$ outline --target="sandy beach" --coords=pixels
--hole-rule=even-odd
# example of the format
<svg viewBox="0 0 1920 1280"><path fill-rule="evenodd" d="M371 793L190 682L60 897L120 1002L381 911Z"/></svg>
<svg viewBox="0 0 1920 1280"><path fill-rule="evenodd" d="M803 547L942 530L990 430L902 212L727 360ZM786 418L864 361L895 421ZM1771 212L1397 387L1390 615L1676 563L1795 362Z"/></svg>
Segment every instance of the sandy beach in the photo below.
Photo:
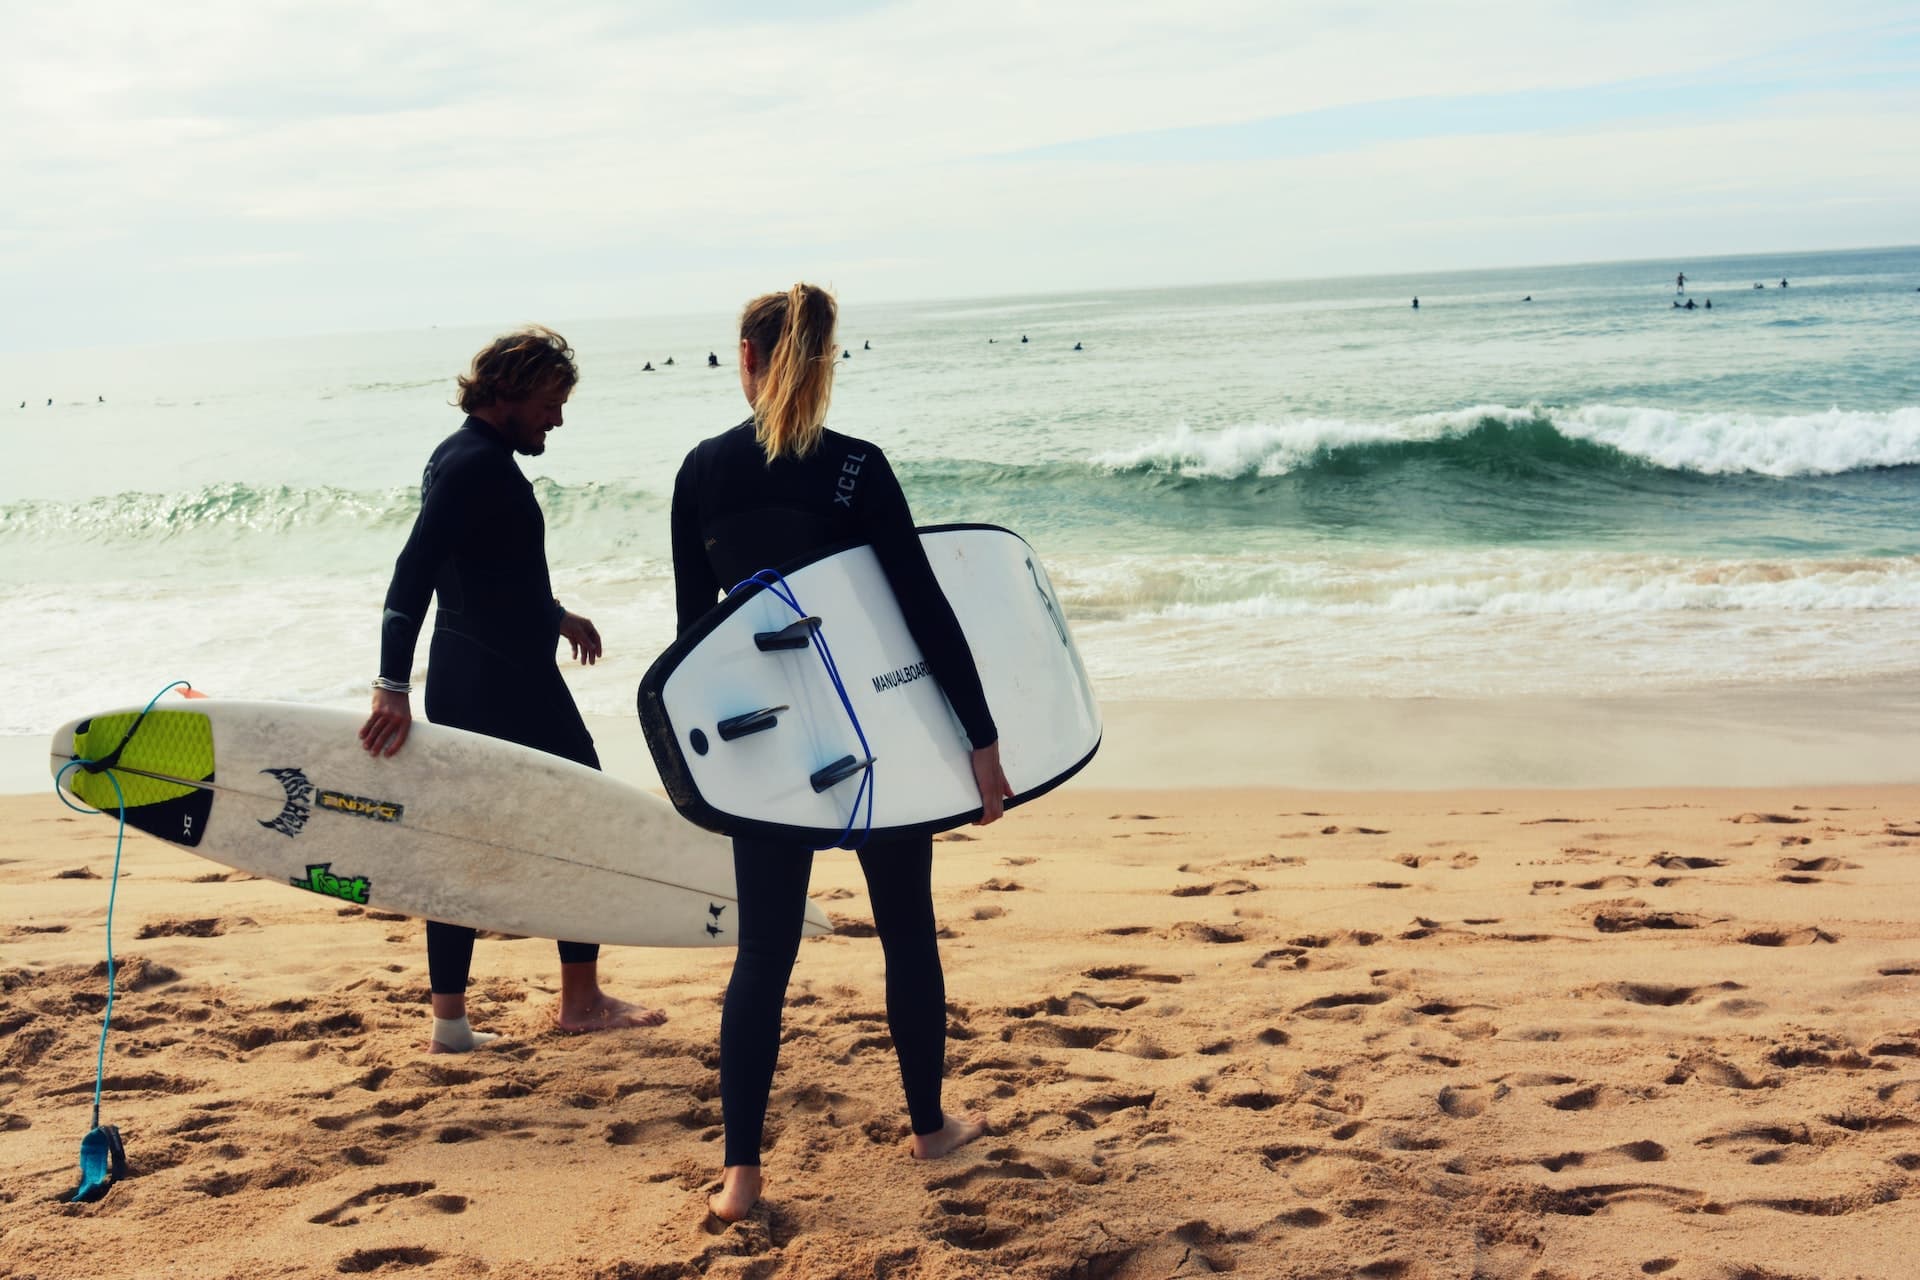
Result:
<svg viewBox="0 0 1920 1280"><path fill-rule="evenodd" d="M92 1085L112 823L68 814L51 795L0 798L0 1275L14 1280L112 1276L993 1277L1130 1280L1222 1272L1261 1277L1560 1278L1649 1275L1705 1280L1911 1276L1920 1212L1920 787L1377 792L1070 787L988 828L944 836L935 870L950 1002L949 1107L984 1110L991 1136L940 1163L913 1164L884 1020L881 960L853 858L822 856L812 886L841 927L801 950L769 1125L768 1198L749 1222L721 1231L702 1211L720 1164L715 1039L730 952L609 951L609 987L666 1008L665 1028L572 1039L547 1029L556 976L551 942L483 940L476 960L475 1025L508 1033L503 1049L459 1058L424 1056L426 977L418 922L314 901L140 836L128 841L116 927L122 970L102 1116L124 1130L134 1174L96 1205L67 1206Z"/></svg>

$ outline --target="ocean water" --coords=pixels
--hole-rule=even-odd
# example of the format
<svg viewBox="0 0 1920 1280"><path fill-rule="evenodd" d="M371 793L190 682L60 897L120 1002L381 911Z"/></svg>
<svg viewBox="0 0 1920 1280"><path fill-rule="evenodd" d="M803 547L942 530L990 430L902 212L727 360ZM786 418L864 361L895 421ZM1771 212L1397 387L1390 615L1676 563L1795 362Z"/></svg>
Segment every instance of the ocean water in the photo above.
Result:
<svg viewBox="0 0 1920 1280"><path fill-rule="evenodd" d="M920 521L994 521L1024 533L1046 558L1097 684L1106 698L1561 695L1900 677L1920 671L1920 248L871 306L845 297L832 425L878 441L895 461ZM375 664L381 595L414 513L420 465L458 419L452 378L497 327L0 356L0 617L0 734L40 734L79 711L144 697L176 677L221 694L360 705ZM544 457L522 460L546 507L556 591L606 637L607 661L568 675L585 710L627 716L641 672L672 636L667 510L673 473L690 445L746 415L732 363L734 299L703 316L554 322L576 346L584 377ZM1673 310L1678 269L1713 310Z"/></svg>

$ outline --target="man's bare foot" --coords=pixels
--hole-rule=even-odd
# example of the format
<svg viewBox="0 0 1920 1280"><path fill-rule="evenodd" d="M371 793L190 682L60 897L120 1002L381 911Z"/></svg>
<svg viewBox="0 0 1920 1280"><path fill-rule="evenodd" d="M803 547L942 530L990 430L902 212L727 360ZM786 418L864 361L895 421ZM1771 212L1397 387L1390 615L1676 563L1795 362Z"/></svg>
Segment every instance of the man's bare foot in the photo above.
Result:
<svg viewBox="0 0 1920 1280"><path fill-rule="evenodd" d="M982 1136L986 1131L986 1118L976 1113L971 1113L963 1117L947 1116L941 1130L925 1135L912 1135L911 1152L914 1158L925 1160L937 1159Z"/></svg>
<svg viewBox="0 0 1920 1280"><path fill-rule="evenodd" d="M473 1032L470 1046L465 1048L452 1047L436 1039L430 1041L427 1050L428 1054L452 1054L465 1053L487 1048L503 1037L495 1033Z"/></svg>
<svg viewBox="0 0 1920 1280"><path fill-rule="evenodd" d="M489 1046L501 1039L501 1035L473 1030L464 1014L454 1019L435 1018L433 1031L427 1051L431 1054L451 1054L464 1053Z"/></svg>
<svg viewBox="0 0 1920 1280"><path fill-rule="evenodd" d="M708 1197L708 1206L714 1216L726 1222L737 1222L746 1218L758 1200L763 1187L760 1166L727 1166L724 1172L722 1190Z"/></svg>
<svg viewBox="0 0 1920 1280"><path fill-rule="evenodd" d="M563 1000L554 1013L554 1024L560 1031L576 1034L624 1028L656 1027L666 1021L666 1016L662 1011L642 1005L626 1002L596 992L590 1003L574 1006Z"/></svg>

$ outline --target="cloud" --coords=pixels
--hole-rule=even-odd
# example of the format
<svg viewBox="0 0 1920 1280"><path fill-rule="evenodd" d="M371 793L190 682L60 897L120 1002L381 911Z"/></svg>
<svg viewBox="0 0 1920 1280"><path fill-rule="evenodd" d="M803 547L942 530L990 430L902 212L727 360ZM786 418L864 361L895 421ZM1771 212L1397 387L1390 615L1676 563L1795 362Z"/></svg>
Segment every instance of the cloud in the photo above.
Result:
<svg viewBox="0 0 1920 1280"><path fill-rule="evenodd" d="M1533 218L1535 251L1566 259L1695 236L1699 219L1674 212L1675 190L1740 194L1727 213L1749 238L1793 234L1805 245L1837 244L1912 211L1912 188L1886 158L1918 142L1908 84L1920 56L1920 28L1898 4L1621 4L1579 12L1517 0L1408 6L1318 3L846 3L822 6L650 4L391 6L356 0L327 5L214 1L184 8L100 2L13 12L0 39L0 108L34 126L0 134L0 166L15 187L0 214L0 288L38 299L33 340L121 340L157 322L155 298L190 290L166 315L205 332L283 332L448 318L449 309L498 308L471 317L578 314L634 297L671 310L703 306L749 269L779 278L839 266L842 287L889 297L1299 272L1337 243L1341 260L1479 264L1492 249L1483 229ZM1736 154L1803 203L1772 212L1747 204L1761 192L1726 160ZM1817 198L1843 180L1852 205L1826 223ZM0 347L27 341L17 321L0 320Z"/></svg>

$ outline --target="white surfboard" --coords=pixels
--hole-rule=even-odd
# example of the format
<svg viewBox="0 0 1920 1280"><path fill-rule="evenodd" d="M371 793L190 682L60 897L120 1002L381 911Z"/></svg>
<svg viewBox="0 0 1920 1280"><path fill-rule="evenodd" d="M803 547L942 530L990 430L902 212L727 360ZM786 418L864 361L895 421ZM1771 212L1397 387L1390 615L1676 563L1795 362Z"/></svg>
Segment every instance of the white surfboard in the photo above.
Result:
<svg viewBox="0 0 1920 1280"><path fill-rule="evenodd" d="M575 762L483 736L417 720L402 751L390 758L372 758L357 742L363 714L286 703L164 698L140 720L141 707L121 708L74 721L54 733L50 754L55 775L74 757L99 761L121 748L111 770L125 794L127 824L217 862L332 900L512 934L624 945L723 946L737 942L738 908L730 851L724 842L689 827L660 799ZM107 773L76 767L62 775L62 787L82 802L117 816L119 803ZM824 912L810 901L804 930L810 936L832 931Z"/></svg>
<svg viewBox="0 0 1920 1280"><path fill-rule="evenodd" d="M978 817L980 805L964 731L922 658L870 545L828 550L779 569L787 585L830 649L868 744L864 749L800 617L771 590L745 587L722 602L657 660L639 687L639 715L669 797L686 818L711 830L823 845L857 842L867 827L865 802L853 813L863 775L871 772L873 834L892 835L948 829ZM1051 582L1033 549L1015 533L990 525L948 525L919 531L931 565L966 635L1000 736L1002 762L1018 805L1056 787L1089 762L1101 741L1100 711Z"/></svg>

